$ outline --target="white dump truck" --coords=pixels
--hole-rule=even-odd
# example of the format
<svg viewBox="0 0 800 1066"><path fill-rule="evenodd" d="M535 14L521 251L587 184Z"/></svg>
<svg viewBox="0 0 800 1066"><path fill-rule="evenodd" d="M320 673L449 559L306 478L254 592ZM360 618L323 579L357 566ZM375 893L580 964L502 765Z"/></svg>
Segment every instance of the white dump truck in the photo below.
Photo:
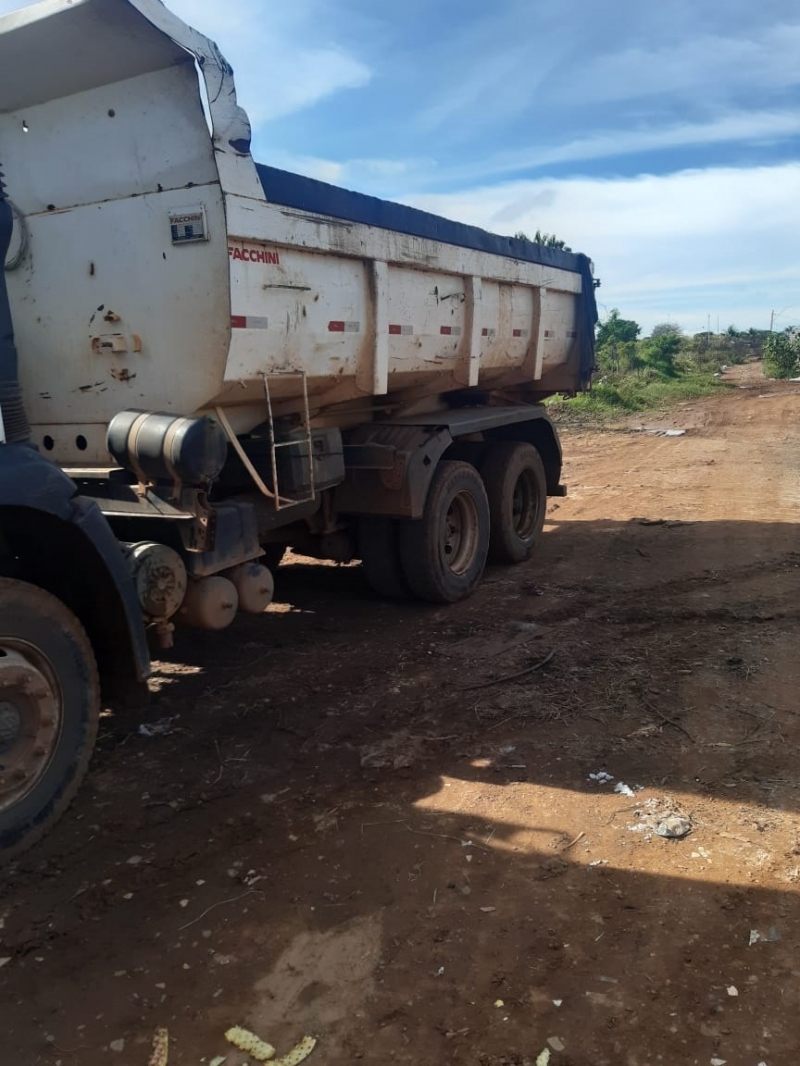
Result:
<svg viewBox="0 0 800 1066"><path fill-rule="evenodd" d="M148 640L169 647L176 624L223 630L240 611L262 612L271 601L274 571L285 549L339 561L361 559L366 580L382 595L452 603L472 593L489 559L510 564L528 558L543 527L547 496L562 494L560 441L540 402L553 393L575 393L591 381L596 312L591 262L584 256L502 236L254 163L248 117L237 102L232 70L215 45L153 0L49 0L0 19L0 510L0 849L9 854L48 828L74 794L91 755L100 707L128 694L149 671Z"/></svg>

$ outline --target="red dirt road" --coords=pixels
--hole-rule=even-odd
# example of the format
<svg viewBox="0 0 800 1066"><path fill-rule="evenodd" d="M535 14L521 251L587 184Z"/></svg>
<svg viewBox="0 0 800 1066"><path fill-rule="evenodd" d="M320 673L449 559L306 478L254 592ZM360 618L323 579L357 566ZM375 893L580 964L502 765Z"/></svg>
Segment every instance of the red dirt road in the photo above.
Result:
<svg viewBox="0 0 800 1066"><path fill-rule="evenodd" d="M535 559L520 568L491 570L475 598L452 609L383 603L369 594L358 569L298 562L280 569L277 605L263 618L237 622L224 636L183 634L169 662L157 664L153 704L145 713L105 719L94 767L78 800L46 842L0 876L0 1061L15 1066L146 1066L155 1027L170 1029L170 1066L193 1066L227 1054L227 1066L248 1061L223 1039L230 1024L249 1027L284 1053L306 1033L319 1038L309 1066L374 1063L532 1066L547 1047L551 1066L675 1066L724 1060L731 1066L795 1066L800 1045L800 761L800 539L800 388L760 382L749 367L733 391L677 408L648 428L686 427L685 436L665 437L633 427L563 433L570 497L553 503L546 537ZM693 831L682 840L663 839L651 828L668 812L690 819ZM170 732L150 738L138 734L138 724L169 718ZM511 679L552 652L546 667ZM613 792L622 781L635 795Z"/></svg>

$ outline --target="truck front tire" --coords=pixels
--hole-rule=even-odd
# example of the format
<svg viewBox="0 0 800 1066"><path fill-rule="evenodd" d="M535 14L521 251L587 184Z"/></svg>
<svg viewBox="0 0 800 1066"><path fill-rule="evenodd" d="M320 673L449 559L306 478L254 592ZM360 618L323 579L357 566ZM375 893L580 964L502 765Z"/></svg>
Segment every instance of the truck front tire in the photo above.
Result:
<svg viewBox="0 0 800 1066"><path fill-rule="evenodd" d="M516 564L528 559L539 540L545 520L547 501L547 481L543 463L538 451L533 445L521 442L501 442L491 447L481 467L481 473L487 492L491 522L489 557L493 562Z"/></svg>
<svg viewBox="0 0 800 1066"><path fill-rule="evenodd" d="M483 482L476 469L466 462L440 461L432 480L421 519L401 522L399 528L399 546L405 577L413 593L421 599L441 603L457 602L467 597L474 591L484 571L488 552L490 528L489 506Z"/></svg>
<svg viewBox="0 0 800 1066"><path fill-rule="evenodd" d="M100 707L100 686L92 647L80 622L61 601L38 587L19 581L2 578L0 582L0 862L31 845L56 822L76 793L90 761L97 732Z"/></svg>

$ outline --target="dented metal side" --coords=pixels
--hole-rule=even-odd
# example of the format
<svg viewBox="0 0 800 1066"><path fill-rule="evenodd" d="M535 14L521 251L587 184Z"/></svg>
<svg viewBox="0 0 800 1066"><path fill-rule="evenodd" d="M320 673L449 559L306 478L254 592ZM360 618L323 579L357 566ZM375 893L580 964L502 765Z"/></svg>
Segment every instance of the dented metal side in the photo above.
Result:
<svg viewBox="0 0 800 1066"><path fill-rule="evenodd" d="M232 70L213 43L177 19L157 0L51 0L0 20L0 159L18 216L15 262L7 277L21 361L21 374L35 442L62 464L104 465L106 424L119 410L131 407L188 414L223 407L233 428L242 434L265 420L265 375L279 414L299 409L304 375L314 422L345 426L368 420L372 404L401 410L462 388L523 390L528 400L555 390L580 388L579 301L585 280L579 272L520 260L267 202L250 151L250 123L237 101Z"/></svg>

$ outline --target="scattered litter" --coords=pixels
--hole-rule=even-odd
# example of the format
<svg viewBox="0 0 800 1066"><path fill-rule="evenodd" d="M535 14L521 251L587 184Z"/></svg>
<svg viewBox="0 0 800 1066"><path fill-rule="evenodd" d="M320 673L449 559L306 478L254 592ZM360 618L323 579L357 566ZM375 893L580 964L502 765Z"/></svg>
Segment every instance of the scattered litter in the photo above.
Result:
<svg viewBox="0 0 800 1066"><path fill-rule="evenodd" d="M601 859L591 861L588 865L590 867L597 867L603 865L607 865L609 860Z"/></svg>
<svg viewBox="0 0 800 1066"><path fill-rule="evenodd" d="M658 435L661 435L669 437L679 437L685 435L687 431L684 429L668 429L660 432Z"/></svg>
<svg viewBox="0 0 800 1066"><path fill-rule="evenodd" d="M705 859L709 864L712 860L711 853L701 846L696 850L691 853L691 858L701 858Z"/></svg>
<svg viewBox="0 0 800 1066"><path fill-rule="evenodd" d="M557 1007L559 1007L562 1005L563 1001L562 999L555 999L551 1002Z"/></svg>
<svg viewBox="0 0 800 1066"><path fill-rule="evenodd" d="M482 908L481 906L480 911L484 913L491 913L496 911L496 908L493 906L487 906Z"/></svg>
<svg viewBox="0 0 800 1066"><path fill-rule="evenodd" d="M659 821L655 828L656 834L662 837L670 839L681 839L691 832L692 828L692 824L689 819L682 816L673 814Z"/></svg>
<svg viewBox="0 0 800 1066"><path fill-rule="evenodd" d="M634 790L628 785L620 781L614 786L614 792L631 798L635 796Z"/></svg>
<svg viewBox="0 0 800 1066"><path fill-rule="evenodd" d="M155 1030L153 1041L153 1046L151 1055L148 1061L148 1066L167 1066L168 1061L169 1041L168 1029L160 1027Z"/></svg>
<svg viewBox="0 0 800 1066"><path fill-rule="evenodd" d="M127 864L134 866L139 865L143 860L143 856L139 855L134 855L127 860Z"/></svg>
<svg viewBox="0 0 800 1066"><path fill-rule="evenodd" d="M301 1042L286 1055L270 1064L270 1066L297 1066L309 1056L316 1046L316 1039L307 1035Z"/></svg>
<svg viewBox="0 0 800 1066"><path fill-rule="evenodd" d="M497 1008L501 1008L505 1005L503 1000L501 999L497 999L494 1003L494 1007Z"/></svg>
<svg viewBox="0 0 800 1066"><path fill-rule="evenodd" d="M628 825L628 831L643 833L645 840L650 840L653 834L667 839L681 839L691 832L693 827L691 820L674 808L674 804L670 801L653 797L644 802L640 808L636 810L635 814L638 821L632 825Z"/></svg>
<svg viewBox="0 0 800 1066"><path fill-rule="evenodd" d="M755 929L750 929L749 946L753 945L759 941L765 942L776 942L781 940L781 935L777 927L772 926L767 933L762 933Z"/></svg>
<svg viewBox="0 0 800 1066"><path fill-rule="evenodd" d="M210 1061L209 1066L222 1066L227 1060L227 1056L218 1056Z"/></svg>
<svg viewBox="0 0 800 1066"><path fill-rule="evenodd" d="M441 976L443 975L445 971L445 967L444 966L440 966L437 971L437 976Z"/></svg>
<svg viewBox="0 0 800 1066"><path fill-rule="evenodd" d="M535 1066L549 1066L551 1053L549 1048L545 1048L537 1057L535 1062Z"/></svg>
<svg viewBox="0 0 800 1066"><path fill-rule="evenodd" d="M274 1056L275 1048L267 1042L262 1040L253 1033L238 1026L228 1029L224 1034L229 1043L248 1054L258 1061L266 1061Z"/></svg>
<svg viewBox="0 0 800 1066"><path fill-rule="evenodd" d="M179 903L180 907L185 908L189 905L190 901L188 898L186 898L179 901Z"/></svg>
<svg viewBox="0 0 800 1066"><path fill-rule="evenodd" d="M588 780L600 783L607 783L614 780L613 776L604 771L601 771L596 773L590 773L588 776Z"/></svg>
<svg viewBox="0 0 800 1066"><path fill-rule="evenodd" d="M733 997L739 997L738 989L732 985L727 987L727 992L728 996Z"/></svg>
<svg viewBox="0 0 800 1066"><path fill-rule="evenodd" d="M710 1061L711 1066L725 1066L727 1060L715 1057L712 1057Z"/></svg>
<svg viewBox="0 0 800 1066"><path fill-rule="evenodd" d="M138 734L150 738L158 736L168 735L173 732L173 723L179 716L178 715L163 718L153 723L143 723L139 725Z"/></svg>
<svg viewBox="0 0 800 1066"><path fill-rule="evenodd" d="M547 1042L554 1051L561 1052L565 1050L565 1045L561 1039L558 1036L554 1036L547 1039Z"/></svg>
<svg viewBox="0 0 800 1066"><path fill-rule="evenodd" d="M110 1042L109 1046L110 1050L115 1052L120 1053L124 1050L125 1044L125 1039L119 1039L114 1041Z"/></svg>
<svg viewBox="0 0 800 1066"><path fill-rule="evenodd" d="M0 960L0 969L6 965L11 962L13 957L2 957Z"/></svg>

